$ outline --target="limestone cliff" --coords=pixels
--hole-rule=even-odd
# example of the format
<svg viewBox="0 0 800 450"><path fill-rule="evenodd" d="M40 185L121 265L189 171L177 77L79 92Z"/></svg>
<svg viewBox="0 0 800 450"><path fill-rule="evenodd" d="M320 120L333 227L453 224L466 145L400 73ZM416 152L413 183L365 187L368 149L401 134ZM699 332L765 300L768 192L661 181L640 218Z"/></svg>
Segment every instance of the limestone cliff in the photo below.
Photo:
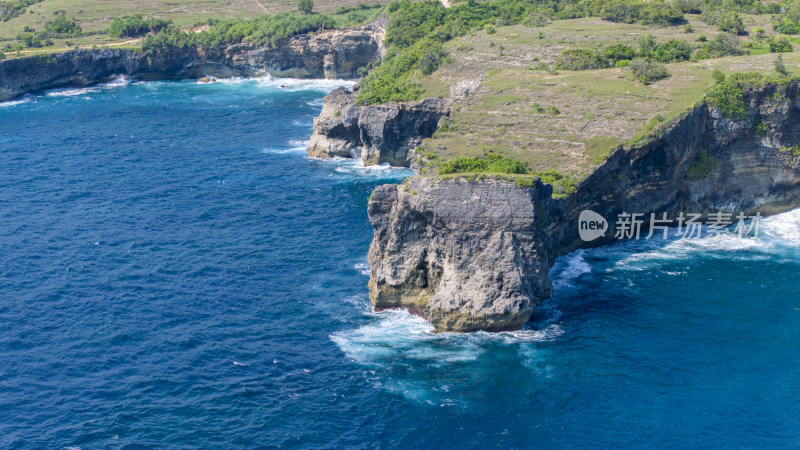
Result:
<svg viewBox="0 0 800 450"><path fill-rule="evenodd" d="M350 29L321 31L313 34L294 36L270 46L260 47L247 44L232 45L217 55L207 55L194 49L175 51L165 55L149 55L136 50L120 49L80 50L56 54L0 61L0 101L8 100L30 92L64 86L82 86L105 81L116 75L128 75L147 80L197 78L207 76L223 77L265 75L301 78L337 78L352 79L358 77L358 69L382 59L384 30L380 25L374 24Z"/></svg>
<svg viewBox="0 0 800 450"><path fill-rule="evenodd" d="M750 112L744 121L730 121L717 110L701 103L654 140L631 148L619 148L566 199L551 199L548 186L519 187L509 181L415 178L405 184L381 186L374 193L369 204L369 216L375 232L369 255L371 271L370 297L377 308L407 307L426 316L438 330L464 331L518 328L528 319L535 306L552 294L548 271L557 257L584 246L614 242L615 220L619 213L667 213L671 219L681 212L692 213L722 212L771 215L800 206L800 155L791 148L800 144L800 84L795 81L786 86L769 85L746 94ZM606 237L588 244L579 239L577 217L586 208L607 217L610 227ZM707 173L692 171L702 157L713 163Z"/></svg>
<svg viewBox="0 0 800 450"><path fill-rule="evenodd" d="M310 156L319 157L331 157L336 156L361 158L365 165L375 165L387 162L396 166L409 166L411 154L424 138L430 137L436 130L440 119L449 114L451 103L449 99L437 98L425 99L418 102L396 103L360 106L355 103L357 91L350 91L345 88L338 88L325 97L322 112L314 121L314 127L307 151Z"/></svg>

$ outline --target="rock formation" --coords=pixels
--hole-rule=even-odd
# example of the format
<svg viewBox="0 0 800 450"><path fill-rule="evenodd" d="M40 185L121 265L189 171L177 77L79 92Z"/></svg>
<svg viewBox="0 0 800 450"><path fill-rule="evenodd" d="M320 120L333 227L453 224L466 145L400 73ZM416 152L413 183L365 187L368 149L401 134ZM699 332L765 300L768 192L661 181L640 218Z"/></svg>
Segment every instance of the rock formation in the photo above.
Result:
<svg viewBox="0 0 800 450"><path fill-rule="evenodd" d="M510 181L453 179L418 177L401 184L377 187L369 203L369 216L375 235L368 254L371 270L370 297L377 309L404 307L426 316L439 331L497 330L519 328L529 317L534 307L552 294L548 272L557 257L584 246L594 246L614 242L616 219L619 213L666 214L673 220L678 214L720 212L770 215L800 206L800 151L797 147L800 143L800 83L795 81L786 86L768 85L746 94L750 106L747 120L733 121L723 117L718 110L701 103L655 139L632 148L618 148L605 163L582 182L575 193L564 199L552 199L548 186L519 187ZM578 236L578 215L587 208L607 218L610 228L603 239L586 244ZM712 162L708 171L691 171L704 158Z"/></svg>
<svg viewBox="0 0 800 450"><path fill-rule="evenodd" d="M322 112L314 121L314 127L307 151L311 157L332 157L336 156L361 158L365 165L374 165L386 163L396 166L408 167L410 163L410 155L423 139L431 136L437 130L439 119L449 114L451 103L449 99L437 98L425 99L418 102L398 103L390 103L379 105L355 105L357 91L350 91L343 87L335 90L325 97Z"/></svg>

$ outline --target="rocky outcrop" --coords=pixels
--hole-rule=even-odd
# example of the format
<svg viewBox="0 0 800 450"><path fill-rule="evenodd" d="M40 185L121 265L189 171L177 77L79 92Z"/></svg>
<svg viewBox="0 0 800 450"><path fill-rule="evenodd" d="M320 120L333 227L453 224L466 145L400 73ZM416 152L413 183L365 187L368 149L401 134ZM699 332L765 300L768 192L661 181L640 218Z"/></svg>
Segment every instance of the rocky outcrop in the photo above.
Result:
<svg viewBox="0 0 800 450"><path fill-rule="evenodd" d="M386 163L396 166L410 166L410 153L426 138L430 137L437 130L439 119L450 114L451 100L441 98L429 98L417 102L391 103L376 105L355 105L357 91L350 91L343 87L335 90L325 97L322 112L314 121L314 127L307 151L311 157L331 157L335 156L361 158L365 165L375 165Z"/></svg>
<svg viewBox="0 0 800 450"><path fill-rule="evenodd" d="M174 51L164 55L149 55L136 50L120 49L80 50L56 54L0 61L0 101L8 100L29 92L64 86L83 86L105 81L114 76L127 75L147 80L199 78L208 76L221 77L265 75L300 78L338 78L353 79L359 76L358 69L382 59L384 30L380 25L368 25L362 27L339 30L328 30L306 35L295 36L267 47L261 47L244 44L233 45L216 55L208 55L193 49Z"/></svg>
<svg viewBox="0 0 800 450"><path fill-rule="evenodd" d="M619 148L566 199L551 199L549 188L540 184L524 188L507 181L415 178L402 185L386 185L376 189L369 203L369 217L375 231L368 258L371 266L370 297L377 308L406 307L427 317L439 331L462 331L518 328L527 320L533 308L552 293L547 273L557 257L582 247L614 243L618 213L665 214L673 220L681 213L707 213L711 212L776 214L800 206L800 151L791 148L800 144L800 84L795 81L786 86L769 85L747 94L750 107L747 119L735 122L721 116L720 112L703 104L693 109L656 139L633 148ZM607 218L609 227L605 237L588 243L579 238L577 216L587 208ZM695 170L703 159L708 170Z"/></svg>
<svg viewBox="0 0 800 450"><path fill-rule="evenodd" d="M490 180L474 182L412 178L401 186L386 185L376 188L369 203L368 217L376 232L368 256L371 272L369 287L370 295L377 309L404 307L424 315L440 330L499 330L520 328L529 318L535 306L542 300L550 297L552 289L547 275L549 268L544 232L546 217L534 207L550 198L551 188L538 184L532 188L521 188L512 183Z"/></svg>

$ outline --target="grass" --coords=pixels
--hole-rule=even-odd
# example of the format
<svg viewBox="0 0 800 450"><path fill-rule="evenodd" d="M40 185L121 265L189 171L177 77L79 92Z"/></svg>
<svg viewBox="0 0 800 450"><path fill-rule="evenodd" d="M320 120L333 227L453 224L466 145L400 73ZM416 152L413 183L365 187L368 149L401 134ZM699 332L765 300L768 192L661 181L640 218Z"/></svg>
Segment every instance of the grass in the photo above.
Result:
<svg viewBox="0 0 800 450"><path fill-rule="evenodd" d="M637 39L652 33L660 43L672 38L687 40L697 46L696 37L703 33L711 40L719 32L692 16L686 16L695 30L687 35L681 27L647 27L636 24L614 24L593 18L556 21L544 27L530 28L522 26L498 27L493 35L480 31L447 43L452 60L422 81L426 96L441 95L449 85L459 80L486 77L473 95L456 103L446 128L424 142L423 146L441 160L479 156L491 149L523 162L534 173L555 170L567 176L582 178L602 164L611 151L620 145L638 142L657 132L703 99L706 92L714 83L712 73L715 68L727 74L740 71L757 71L775 76L774 63L776 55L759 51L749 55L667 64L671 77L645 85L636 80L628 67L580 71L531 70L553 65L556 57L564 50L570 48L600 49L615 43L624 43L638 49ZM791 70L800 64L800 53L783 53L786 66ZM768 22L768 17L752 16L747 28ZM464 48L468 42L471 51L456 51L458 47ZM765 25L767 36L776 34ZM503 55L499 57L497 49L503 47ZM559 114L549 113L555 107Z"/></svg>

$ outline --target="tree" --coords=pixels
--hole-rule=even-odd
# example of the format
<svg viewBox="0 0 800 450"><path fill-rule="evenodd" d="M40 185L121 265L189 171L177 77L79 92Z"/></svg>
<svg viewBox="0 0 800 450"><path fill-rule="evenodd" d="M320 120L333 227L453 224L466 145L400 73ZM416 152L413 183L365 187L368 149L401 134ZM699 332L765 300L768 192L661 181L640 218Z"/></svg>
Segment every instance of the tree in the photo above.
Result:
<svg viewBox="0 0 800 450"><path fill-rule="evenodd" d="M313 9L313 0L300 0L298 4L298 10L304 14L311 14L311 13Z"/></svg>

